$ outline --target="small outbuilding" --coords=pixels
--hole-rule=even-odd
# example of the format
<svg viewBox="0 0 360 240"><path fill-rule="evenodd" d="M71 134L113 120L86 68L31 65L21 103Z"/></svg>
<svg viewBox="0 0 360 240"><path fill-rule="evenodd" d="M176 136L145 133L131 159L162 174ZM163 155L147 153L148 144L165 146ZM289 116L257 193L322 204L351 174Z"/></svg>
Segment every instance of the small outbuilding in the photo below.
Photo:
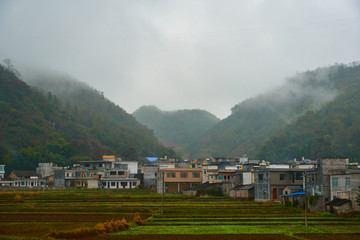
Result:
<svg viewBox="0 0 360 240"><path fill-rule="evenodd" d="M300 191L300 192L289 193L287 194L281 195L281 200L282 204L287 205L287 204L291 204L293 206L302 206L304 204L305 200L305 193L304 191Z"/></svg>
<svg viewBox="0 0 360 240"><path fill-rule="evenodd" d="M348 213L353 211L351 201L352 200L346 199L335 198L335 199L327 203L326 206L327 212L333 213L337 215L342 214Z"/></svg>
<svg viewBox="0 0 360 240"><path fill-rule="evenodd" d="M230 188L229 195L230 197L238 199L254 199L254 185L248 184L250 185L238 185L231 189Z"/></svg>

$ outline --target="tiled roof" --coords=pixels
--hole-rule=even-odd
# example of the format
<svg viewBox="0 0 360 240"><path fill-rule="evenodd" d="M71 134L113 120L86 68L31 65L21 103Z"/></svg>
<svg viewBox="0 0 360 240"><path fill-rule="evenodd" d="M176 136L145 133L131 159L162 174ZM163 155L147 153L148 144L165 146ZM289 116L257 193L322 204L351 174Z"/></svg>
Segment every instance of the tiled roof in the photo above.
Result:
<svg viewBox="0 0 360 240"><path fill-rule="evenodd" d="M331 201L328 203L326 204L329 206L340 206L346 203L351 202L349 199L345 199L335 198L335 199Z"/></svg>
<svg viewBox="0 0 360 240"><path fill-rule="evenodd" d="M254 185L249 184L247 185L240 185L242 184L238 185L231 189L232 190L249 190L254 188Z"/></svg>

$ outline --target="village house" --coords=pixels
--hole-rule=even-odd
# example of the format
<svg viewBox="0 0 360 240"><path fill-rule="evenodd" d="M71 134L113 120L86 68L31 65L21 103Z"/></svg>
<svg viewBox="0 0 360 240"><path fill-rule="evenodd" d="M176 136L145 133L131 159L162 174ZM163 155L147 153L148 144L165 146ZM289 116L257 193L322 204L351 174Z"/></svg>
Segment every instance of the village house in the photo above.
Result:
<svg viewBox="0 0 360 240"><path fill-rule="evenodd" d="M10 173L9 177L13 182L12 186L17 187L31 188L42 187L46 187L47 183L45 179L41 178L35 171L26 171L14 170Z"/></svg>
<svg viewBox="0 0 360 240"><path fill-rule="evenodd" d="M37 168L36 169L36 173L40 175L42 177L49 177L53 175L54 173L54 169L56 166L55 164L51 163L39 163Z"/></svg>
<svg viewBox="0 0 360 240"><path fill-rule="evenodd" d="M347 159L333 159L325 158L323 159L319 159L317 168L318 172L320 188L322 189L322 192L324 199L325 202L329 202L334 198L331 194L331 175L334 174L341 173L347 169L348 167L349 160Z"/></svg>
<svg viewBox="0 0 360 240"><path fill-rule="evenodd" d="M351 200L347 199L344 199L336 198L326 204L326 211L338 215L348 213L354 210L353 209L353 208Z"/></svg>
<svg viewBox="0 0 360 240"><path fill-rule="evenodd" d="M201 197L208 196L221 196L223 195L222 190L222 184L210 183L206 182L208 183L204 183L190 187L191 188L184 189L183 194L186 195Z"/></svg>
<svg viewBox="0 0 360 240"><path fill-rule="evenodd" d="M78 164L74 164L73 168L65 168L61 170L55 170L55 186L58 187L90 188L109 188L113 189L126 188L135 188L140 184L140 180L134 177L138 172L138 162L121 161L121 159L111 155L105 155L102 160L88 161L82 161Z"/></svg>
<svg viewBox="0 0 360 240"><path fill-rule="evenodd" d="M154 165L145 165L141 167L141 172L143 173L144 177L144 184L145 188L149 188L153 187L155 188L157 184L156 185L156 181L158 173L158 166Z"/></svg>
<svg viewBox="0 0 360 240"><path fill-rule="evenodd" d="M259 201L276 200L280 200L280 196L281 196L285 187L290 186L302 186L303 182L304 169L292 168L285 169L277 168L266 168L262 169L254 169L255 200Z"/></svg>
<svg viewBox="0 0 360 240"><path fill-rule="evenodd" d="M0 182L5 176L5 165L0 165Z"/></svg>
<svg viewBox="0 0 360 240"><path fill-rule="evenodd" d="M234 170L218 170L217 172L209 173L208 176L208 182L211 183L218 183L229 182L231 178L231 175L235 174L237 172Z"/></svg>
<svg viewBox="0 0 360 240"><path fill-rule="evenodd" d="M232 198L241 199L254 199L254 185L250 184L246 185L242 185L240 184L230 189L228 195L229 196Z"/></svg>
<svg viewBox="0 0 360 240"><path fill-rule="evenodd" d="M359 193L360 179L360 169L350 169L333 171L333 173L330 177L330 195L333 201L335 198L342 199L346 199L350 200L353 210L358 211L360 210L360 207L356 204L356 199Z"/></svg>
<svg viewBox="0 0 360 240"><path fill-rule="evenodd" d="M183 190L202 183L202 169L179 168L172 168L168 169L162 169L158 175L157 184L157 192L162 193L164 187L165 189L165 193L182 193Z"/></svg>
<svg viewBox="0 0 360 240"><path fill-rule="evenodd" d="M203 172L202 179L203 177L202 182L203 183L210 182L209 177L212 176L217 173L218 169L218 166L211 165L207 165L202 167Z"/></svg>

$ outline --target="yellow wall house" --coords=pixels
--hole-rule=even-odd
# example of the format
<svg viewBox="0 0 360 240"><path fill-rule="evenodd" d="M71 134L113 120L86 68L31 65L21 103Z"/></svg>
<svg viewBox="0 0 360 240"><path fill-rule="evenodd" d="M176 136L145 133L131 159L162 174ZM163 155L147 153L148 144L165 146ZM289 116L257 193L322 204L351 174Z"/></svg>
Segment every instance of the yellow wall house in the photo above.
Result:
<svg viewBox="0 0 360 240"><path fill-rule="evenodd" d="M173 169L164 169L164 174L163 178L165 183L165 192L168 193L181 193L184 191L183 190L202 183L202 169L196 169L180 168L177 168Z"/></svg>

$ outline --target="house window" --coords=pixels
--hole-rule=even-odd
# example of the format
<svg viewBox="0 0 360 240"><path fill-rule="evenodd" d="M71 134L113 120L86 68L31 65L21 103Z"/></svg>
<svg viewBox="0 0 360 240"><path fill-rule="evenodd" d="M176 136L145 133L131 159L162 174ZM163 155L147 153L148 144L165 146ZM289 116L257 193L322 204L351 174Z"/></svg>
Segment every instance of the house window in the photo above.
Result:
<svg viewBox="0 0 360 240"><path fill-rule="evenodd" d="M113 187L116 186L116 182L111 182L111 186Z"/></svg>
<svg viewBox="0 0 360 240"><path fill-rule="evenodd" d="M88 167L86 168L90 167L90 163L85 163L85 167Z"/></svg>
<svg viewBox="0 0 360 240"><path fill-rule="evenodd" d="M296 172L296 180L302 180L303 178L303 177L302 174L303 176L302 172Z"/></svg>
<svg viewBox="0 0 360 240"><path fill-rule="evenodd" d="M119 168L123 170L128 170L128 164L120 164Z"/></svg>
<svg viewBox="0 0 360 240"><path fill-rule="evenodd" d="M332 178L332 187L338 187L338 178Z"/></svg>
<svg viewBox="0 0 360 240"><path fill-rule="evenodd" d="M280 180L286 180L286 174L280 174Z"/></svg>
<svg viewBox="0 0 360 240"><path fill-rule="evenodd" d="M125 172L123 171L118 171L118 175L125 175Z"/></svg>
<svg viewBox="0 0 360 240"><path fill-rule="evenodd" d="M263 180L263 174L258 174L258 180Z"/></svg>
<svg viewBox="0 0 360 240"><path fill-rule="evenodd" d="M346 186L350 186L350 178L345 178L346 184Z"/></svg>
<svg viewBox="0 0 360 240"><path fill-rule="evenodd" d="M200 178L200 173L196 172L194 173L192 173L192 178Z"/></svg>
<svg viewBox="0 0 360 240"><path fill-rule="evenodd" d="M106 187L107 182L106 184L106 182L102 182L102 186L105 187Z"/></svg>
<svg viewBox="0 0 360 240"><path fill-rule="evenodd" d="M127 182L121 182L121 186L124 188L125 187L127 187Z"/></svg>
<svg viewBox="0 0 360 240"><path fill-rule="evenodd" d="M86 177L90 177L90 173L88 173L87 172Z"/></svg>
<svg viewBox="0 0 360 240"><path fill-rule="evenodd" d="M181 172L180 175L181 178L188 178L188 173L185 173Z"/></svg>
<svg viewBox="0 0 360 240"><path fill-rule="evenodd" d="M176 176L175 172L168 172L167 174L167 178L175 178Z"/></svg>
<svg viewBox="0 0 360 240"><path fill-rule="evenodd" d="M137 184L137 182L133 182L133 183L134 188Z"/></svg>
<svg viewBox="0 0 360 240"><path fill-rule="evenodd" d="M98 167L101 167L99 168L103 167L103 165L101 162L99 165L98 163Z"/></svg>
<svg viewBox="0 0 360 240"><path fill-rule="evenodd" d="M116 171L110 171L110 175L116 175Z"/></svg>
<svg viewBox="0 0 360 240"><path fill-rule="evenodd" d="M25 184L26 183L22 181L21 184L21 186L24 186Z"/></svg>

